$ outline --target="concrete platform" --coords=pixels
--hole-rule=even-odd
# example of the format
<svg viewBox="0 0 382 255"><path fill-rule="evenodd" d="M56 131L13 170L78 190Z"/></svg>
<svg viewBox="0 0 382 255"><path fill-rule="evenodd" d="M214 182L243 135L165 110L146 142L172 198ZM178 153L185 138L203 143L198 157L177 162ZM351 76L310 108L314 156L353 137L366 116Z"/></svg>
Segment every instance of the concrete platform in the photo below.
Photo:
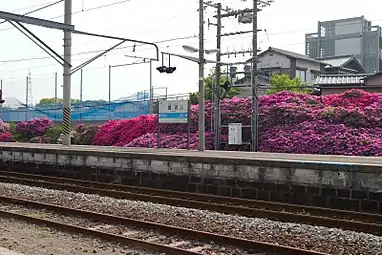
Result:
<svg viewBox="0 0 382 255"><path fill-rule="evenodd" d="M24 253L20 253L18 252L12 251L3 247L0 247L0 255L24 255Z"/></svg>
<svg viewBox="0 0 382 255"><path fill-rule="evenodd" d="M212 158L217 161L224 160L238 160L242 161L249 160L267 160L278 161L324 163L343 165L360 165L378 166L382 167L382 157L369 157L349 156L327 155L292 154L271 153L259 152L248 152L226 151L206 151L202 152L196 151L166 149L136 148L115 147L107 146L85 146L75 145L67 146L51 144L16 143L0 143L0 150L16 150L21 148L25 151L59 151L70 154L75 153L78 155L87 153L110 154L120 153L127 155L131 154L140 155L169 156L195 158Z"/></svg>
<svg viewBox="0 0 382 255"><path fill-rule="evenodd" d="M78 178L95 181L125 184L192 192L196 192L283 202L293 202L305 204L371 212L382 212L382 158L376 157L361 157L318 155L310 155L216 151L207 151L203 152L180 150L85 146L72 146L20 143L0 143L0 169L73 178Z"/></svg>

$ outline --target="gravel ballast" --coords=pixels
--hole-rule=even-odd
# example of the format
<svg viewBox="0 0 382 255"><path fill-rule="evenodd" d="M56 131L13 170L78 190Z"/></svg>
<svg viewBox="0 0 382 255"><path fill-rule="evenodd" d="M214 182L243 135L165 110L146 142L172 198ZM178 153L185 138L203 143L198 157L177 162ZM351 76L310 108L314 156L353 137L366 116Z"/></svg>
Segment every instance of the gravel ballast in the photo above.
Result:
<svg viewBox="0 0 382 255"><path fill-rule="evenodd" d="M26 255L48 255L52 254L57 255L83 255L87 254L108 255L158 255L158 253L148 253L140 250L136 250L129 247L102 241L102 240L91 238L85 236L58 231L57 230L7 218L0 218L0 246L10 250L20 252Z"/></svg>
<svg viewBox="0 0 382 255"><path fill-rule="evenodd" d="M265 255L264 253L258 250L241 249L241 248L234 246L221 244L206 240L198 240L192 237L179 236L177 232L172 234L162 232L155 229L149 229L133 227L127 224L118 224L111 222L81 217L74 215L68 215L49 210L32 208L21 205L17 205L10 203L0 203L0 209L9 212L31 217L67 224L120 236L169 246L190 251L195 251L201 254L212 255L229 254L236 255ZM156 254L160 254L163 255L164 253L157 252ZM269 255L277 255L275 254L266 254Z"/></svg>
<svg viewBox="0 0 382 255"><path fill-rule="evenodd" d="M6 196L25 199L92 211L154 222L221 234L248 239L313 250L335 255L354 255L358 254L367 255L382 255L382 237L370 234L331 228L292 223L287 223L259 218L251 218L208 211L178 207L147 202L118 199L96 195L54 190L17 184L0 183L0 194Z"/></svg>

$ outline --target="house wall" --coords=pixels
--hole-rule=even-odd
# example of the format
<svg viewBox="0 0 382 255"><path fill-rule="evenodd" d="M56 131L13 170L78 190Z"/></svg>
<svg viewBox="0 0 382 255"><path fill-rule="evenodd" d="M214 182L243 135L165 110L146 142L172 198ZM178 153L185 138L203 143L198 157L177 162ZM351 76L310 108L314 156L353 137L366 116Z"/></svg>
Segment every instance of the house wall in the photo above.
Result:
<svg viewBox="0 0 382 255"><path fill-rule="evenodd" d="M259 61L258 66L259 69L268 69L278 67L276 68L289 69L290 67L290 59L283 55L270 51L271 52L266 52L259 57Z"/></svg>
<svg viewBox="0 0 382 255"><path fill-rule="evenodd" d="M240 95L239 93L238 97L245 98L246 98L252 95L252 91L251 87L241 87L240 90ZM266 89L264 88L258 88L257 92L258 94L258 96L262 96L265 95L266 91Z"/></svg>
<svg viewBox="0 0 382 255"><path fill-rule="evenodd" d="M371 77L365 81L365 85L368 86L382 86L382 73L381 75L377 75L373 77Z"/></svg>
<svg viewBox="0 0 382 255"><path fill-rule="evenodd" d="M314 85L314 80L312 72L317 72L321 73L323 70L323 64L317 63L316 62L299 59L292 59L288 57L278 53L272 52L267 52L259 57L260 64L259 62L258 67L260 69L273 69L276 67L281 69L281 73L288 74L293 79L296 75L296 69L302 70L306 71L306 82L310 85Z"/></svg>
<svg viewBox="0 0 382 255"><path fill-rule="evenodd" d="M321 73L321 67L324 65L319 63L305 60L299 59L297 59L296 62L296 68L299 69L304 69L306 72L306 81L308 84L309 85L313 85L315 80L315 79L312 72L316 72Z"/></svg>

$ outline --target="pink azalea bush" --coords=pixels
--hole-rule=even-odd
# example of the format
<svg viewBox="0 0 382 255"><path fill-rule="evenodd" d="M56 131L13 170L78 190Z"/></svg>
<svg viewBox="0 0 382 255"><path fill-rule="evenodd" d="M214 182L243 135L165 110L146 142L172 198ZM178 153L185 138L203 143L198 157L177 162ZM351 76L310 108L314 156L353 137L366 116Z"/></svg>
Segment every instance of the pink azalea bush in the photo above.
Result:
<svg viewBox="0 0 382 255"><path fill-rule="evenodd" d="M267 152L289 153L306 154L348 155L359 156L382 156L382 128L355 128L349 127L344 124L334 124L320 120L318 121L307 121L302 123L278 126L274 126L262 134L259 141L260 147L260 151Z"/></svg>
<svg viewBox="0 0 382 255"><path fill-rule="evenodd" d="M53 125L52 121L46 118L38 118L28 121L20 122L16 124L15 130L17 133L26 137L32 138L34 137L43 136L49 128L51 128Z"/></svg>
<svg viewBox="0 0 382 255"><path fill-rule="evenodd" d="M14 140L11 133L10 134L10 129L9 124L4 122L0 119L0 142L12 142Z"/></svg>
<svg viewBox="0 0 382 255"><path fill-rule="evenodd" d="M265 96L259 98L259 146L261 151L269 152L290 153L324 154L382 156L382 93L369 93L359 90L351 90L341 94L324 96L323 97L287 92L281 92L276 94ZM157 139L156 133L157 123L156 116L149 116L148 115L128 120L113 121L101 126L92 144L101 145L124 145L130 147L148 147L155 148ZM222 126L235 122L250 126L252 109L251 104L251 98L232 98L221 101ZM187 125L164 124L161 128L161 148L186 149ZM213 105L207 101L205 114L206 122L206 149L213 149L213 134L211 130L213 111ZM198 104L191 107L191 149L197 148L198 136ZM227 139L227 128L222 128L222 135L221 139L226 145ZM225 146L226 149L248 149L248 146L232 147Z"/></svg>
<svg viewBox="0 0 382 255"><path fill-rule="evenodd" d="M187 149L187 133L179 133L177 134L161 134L160 148L181 149ZM126 147L136 147L153 148L157 148L157 133L148 133L135 139L126 145ZM214 136L213 132L206 132L206 143L205 145L207 150L210 150L214 148L213 137ZM199 140L198 137L198 133L194 133L190 135L190 149L195 150L198 148L198 144Z"/></svg>
<svg viewBox="0 0 382 255"><path fill-rule="evenodd" d="M96 133L92 142L93 145L108 146L123 146L127 144L137 138L148 133L156 132L156 117L148 115L142 115L136 118L118 120L114 120L110 121L105 124L101 125Z"/></svg>
<svg viewBox="0 0 382 255"><path fill-rule="evenodd" d="M35 137L34 137L28 142L33 143L48 144L52 143L51 142L51 138L47 136L37 136Z"/></svg>
<svg viewBox="0 0 382 255"><path fill-rule="evenodd" d="M4 122L0 119L0 134L1 134L9 132L10 128L9 130L10 127L9 124Z"/></svg>
<svg viewBox="0 0 382 255"><path fill-rule="evenodd" d="M11 133L9 131L5 131L7 132L0 133L0 142L13 142L14 140Z"/></svg>

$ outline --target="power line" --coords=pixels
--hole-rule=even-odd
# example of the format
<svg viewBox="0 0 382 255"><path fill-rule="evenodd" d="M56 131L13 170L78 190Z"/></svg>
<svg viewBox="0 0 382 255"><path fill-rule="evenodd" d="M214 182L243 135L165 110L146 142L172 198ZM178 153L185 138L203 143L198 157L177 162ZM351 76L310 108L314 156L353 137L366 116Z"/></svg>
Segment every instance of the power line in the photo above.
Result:
<svg viewBox="0 0 382 255"><path fill-rule="evenodd" d="M31 58L16 59L10 60L0 60L0 63L11 63L27 61L35 60L39 60L50 59L50 57L33 57ZM154 42L154 43L158 44L175 41L180 40L184 40L189 39L196 38L199 36L195 35L190 36L182 37L167 39L163 40ZM105 51L105 49L99 49L101 50L96 50L80 52L75 54L72 54L72 56L76 56L89 54L98 53ZM115 50L120 50L142 46L143 45L134 45L132 46L124 46L116 48Z"/></svg>
<svg viewBox="0 0 382 255"><path fill-rule="evenodd" d="M49 59L49 57L30 57L32 58L27 58L8 60L0 60L0 63L10 63L26 61L37 60ZM294 33L300 31L305 31L308 29L300 29L296 30L292 30L282 31L272 33L268 33L268 35L274 35L283 34ZM171 39L160 41L155 42L155 43L159 43L170 42L175 40L179 40L196 38L199 36L195 35L194 36L190 36ZM88 51L80 52L76 54L73 54L74 56L87 54L98 53L103 51L106 49L102 49L100 50ZM252 38L252 35L247 35L245 36L234 36L230 38L226 38L225 40L236 40L248 38ZM114 50L121 50L134 47L135 46L122 46L124 47L119 47ZM288 44L282 44L285 45L292 45L305 44L305 41L301 42L299 42ZM355 24L346 23L346 24L337 25L337 27L353 25ZM211 43L215 41L209 40L205 40L206 43ZM382 18L378 20L382 21ZM371 20L374 21L379 21L377 20ZM127 1L131 1L129 0L124 0ZM122 2L117 2L119 3L123 2L121 1Z"/></svg>
<svg viewBox="0 0 382 255"><path fill-rule="evenodd" d="M55 5L64 1L65 0L60 0L55 2L54 2L43 6L39 8L35 9L24 14L22 15L24 16L30 14L46 9ZM8 22L5 20L1 22L0 23L1 24Z"/></svg>
<svg viewBox="0 0 382 255"><path fill-rule="evenodd" d="M175 38L168 39L155 42L153 43L160 44L176 41L183 40L185 40L199 37L196 35L192 35L194 36L190 36ZM57 64L46 64L48 65L34 66L26 68L15 69L7 71L10 72L19 71L27 69L35 69L43 67L55 66ZM85 55L87 54L103 52L105 50L98 50L94 51L91 51L83 52L80 54L73 54L73 56ZM40 58L34 58L24 59L17 62L25 61L36 60L51 59L48 57L42 57ZM133 47L135 46L126 46L118 48L120 50L130 48L135 48ZM137 47L142 46L140 45L136 45L135 47ZM110 55L115 55L111 53L110 53L107 54ZM9 63L13 63L11 62L6 62L3 64ZM78 59L77 61L84 60L82 59ZM120 54L118 53L120 52L116 53L115 54ZM114 50L115 51L118 49Z"/></svg>
<svg viewBox="0 0 382 255"><path fill-rule="evenodd" d="M27 6L18 8L17 9L13 9L12 12L14 12L26 10L33 8L44 6L50 5L54 3L56 3L56 1L52 1L52 2L42 4L32 5Z"/></svg>
<svg viewBox="0 0 382 255"><path fill-rule="evenodd" d="M122 0L120 1L108 4L98 6L82 10L73 12L70 14L75 15L81 13L88 12L105 8L113 6L124 3L131 1L132 0ZM15 28L11 27L9 28L0 29L0 32L12 30ZM55 19L64 17L66 15L60 15L50 18L51 19Z"/></svg>

